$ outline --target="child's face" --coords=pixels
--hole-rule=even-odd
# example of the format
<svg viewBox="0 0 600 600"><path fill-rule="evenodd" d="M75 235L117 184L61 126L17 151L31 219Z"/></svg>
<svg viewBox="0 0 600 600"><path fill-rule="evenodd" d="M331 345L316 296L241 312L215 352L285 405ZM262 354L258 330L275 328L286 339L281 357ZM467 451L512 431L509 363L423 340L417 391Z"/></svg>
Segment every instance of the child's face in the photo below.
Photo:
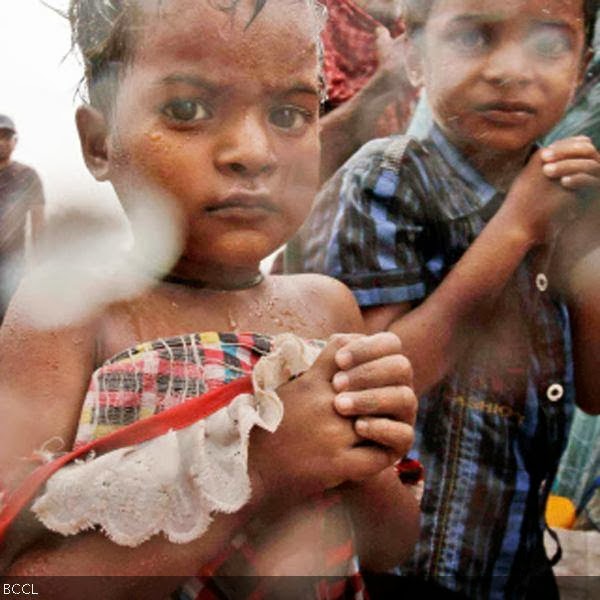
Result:
<svg viewBox="0 0 600 600"><path fill-rule="evenodd" d="M402 0L355 0L355 3L371 15L377 19L384 22L394 21L400 18L402 11Z"/></svg>
<svg viewBox="0 0 600 600"><path fill-rule="evenodd" d="M207 0L171 0L162 3L160 18L150 11L135 47L133 60L120 81L108 142L109 178L125 205L131 195L147 188L157 190L175 202L183 222L185 259L201 267L250 268L286 241L304 221L317 186L319 150L318 127L319 92L314 16L303 2L271 0L246 30L254 2L241 1L232 16L211 7Z"/></svg>
<svg viewBox="0 0 600 600"><path fill-rule="evenodd" d="M10 159L16 145L16 134L12 130L6 129L0 129L0 161L6 161Z"/></svg>
<svg viewBox="0 0 600 600"><path fill-rule="evenodd" d="M549 131L561 118L581 77L585 61L584 42L583 0L439 0L434 3L426 25L419 52L413 52L413 74L425 84L436 122L457 145L468 148L479 147L508 153L522 150Z"/></svg>

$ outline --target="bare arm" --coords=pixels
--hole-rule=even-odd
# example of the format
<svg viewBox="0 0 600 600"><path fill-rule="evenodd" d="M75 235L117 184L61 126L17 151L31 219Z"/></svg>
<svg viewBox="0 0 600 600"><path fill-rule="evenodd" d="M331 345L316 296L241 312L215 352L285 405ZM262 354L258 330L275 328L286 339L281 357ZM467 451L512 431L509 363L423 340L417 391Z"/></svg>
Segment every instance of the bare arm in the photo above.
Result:
<svg viewBox="0 0 600 600"><path fill-rule="evenodd" d="M0 380L2 384L2 394L0 404L0 436L3 441L0 454L0 468L4 485L9 489L16 485L35 465L27 459L52 439L52 451L64 450L71 447L88 381L94 365L96 323L93 319L85 324L75 324L58 329L42 329L31 322L29 311L23 307L31 302L44 303L43 297L38 291L30 290L26 280L19 290L8 312L0 332Z"/></svg>
<svg viewBox="0 0 600 600"><path fill-rule="evenodd" d="M511 277L530 247L530 243L526 236L499 213L490 223L436 290L424 303L409 311L409 304L397 305L392 308L382 307L365 310L365 318L369 331L382 326L397 334L403 340L404 348L412 363L415 373L415 391L419 395L425 392L439 381L452 367L469 346L477 329L484 326L493 313L497 301Z"/></svg>
<svg viewBox="0 0 600 600"><path fill-rule="evenodd" d="M556 247L552 281L556 280L568 303L573 335L576 394L577 403L581 409L591 414L600 414L600 396L598 395L597 376L600 365L600 271L600 207L597 196L588 208L580 214L576 221L562 231Z"/></svg>
<svg viewBox="0 0 600 600"><path fill-rule="evenodd" d="M337 107L321 119L321 181L325 181L353 154L364 144L375 136L375 126L384 109L393 102L400 102L409 97L413 89L406 75L403 56L403 40L399 38L392 40L387 29L382 27L377 30L377 39L379 62L378 68L366 85L349 100Z"/></svg>
<svg viewBox="0 0 600 600"><path fill-rule="evenodd" d="M597 378L600 366L600 312L599 308L600 296L600 279L597 275L599 268L596 264L594 278L587 282L585 286L569 304L573 330L576 395L578 406L587 413L595 415L600 414L600 396L598 392Z"/></svg>
<svg viewBox="0 0 600 600"><path fill-rule="evenodd" d="M116 545L99 533L82 534L68 538L52 535L32 547L14 563L7 574L13 576L80 576L73 580L73 587L66 585L61 578L50 580L59 582L61 598L81 598L81 591L77 584L81 576L110 576L93 590L95 598L110 600L128 599L133 596L162 599L169 596L179 583L191 576L199 574L200 568L214 558L224 547L253 511L255 507L247 507L232 515L219 515L201 538L185 545L172 544L162 537L155 537L139 547L131 548ZM139 575L154 576L147 579Z"/></svg>
<svg viewBox="0 0 600 600"><path fill-rule="evenodd" d="M358 552L362 567L373 572L382 572L397 565L408 558L418 538L419 530L419 505L411 491L400 482L394 469L390 468L359 486L354 486L346 491L345 496L352 514Z"/></svg>

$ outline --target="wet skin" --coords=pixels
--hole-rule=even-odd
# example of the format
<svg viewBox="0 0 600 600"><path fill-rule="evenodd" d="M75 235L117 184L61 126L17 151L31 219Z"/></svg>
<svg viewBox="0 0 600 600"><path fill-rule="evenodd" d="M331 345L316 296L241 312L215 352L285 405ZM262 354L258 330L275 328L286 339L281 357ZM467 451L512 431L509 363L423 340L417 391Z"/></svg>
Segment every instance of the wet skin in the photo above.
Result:
<svg viewBox="0 0 600 600"><path fill-rule="evenodd" d="M108 176L126 207L130 196L149 189L171 200L178 211L184 242L184 253L176 271L183 276L200 278L216 285L246 281L257 273L259 261L280 246L299 226L307 214L318 180L318 68L312 26L299 28L277 10L274 3L268 3L249 28L250 2L241 3L232 16L209 7L209 3L195 0L172 0L162 6L160 19L148 17L136 46L135 56L120 83L108 146L110 170ZM306 5L289 1L290 7L306 22L315 22Z"/></svg>
<svg viewBox="0 0 600 600"><path fill-rule="evenodd" d="M583 19L583 3L579 0L509 0L502 2L491 0L440 0L435 2L426 25L421 50L413 64L413 75L426 84L430 103L436 120L450 140L470 156L479 153L482 146L507 160L525 158L532 144L551 129L561 119L582 74L586 59Z"/></svg>

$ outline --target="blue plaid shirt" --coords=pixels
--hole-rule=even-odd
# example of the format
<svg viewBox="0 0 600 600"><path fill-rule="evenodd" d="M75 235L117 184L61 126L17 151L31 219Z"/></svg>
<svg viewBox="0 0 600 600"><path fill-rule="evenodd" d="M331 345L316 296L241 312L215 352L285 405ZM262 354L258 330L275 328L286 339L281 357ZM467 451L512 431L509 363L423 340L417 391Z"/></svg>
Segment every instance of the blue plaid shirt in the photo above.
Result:
<svg viewBox="0 0 600 600"><path fill-rule="evenodd" d="M570 329L567 308L549 293L541 252L529 255L516 272L498 308L498 317L481 333L451 373L420 400L414 456L425 466L426 487L422 505L422 530L411 562L403 571L426 577L474 598L523 597L536 565L548 567L542 544L545 502L568 434L574 399ZM323 272L346 282L362 307L411 301L414 305L429 296L493 216L504 197L475 170L435 127L421 144L398 136L368 143L326 186L299 238L292 244L288 261L293 270Z"/></svg>

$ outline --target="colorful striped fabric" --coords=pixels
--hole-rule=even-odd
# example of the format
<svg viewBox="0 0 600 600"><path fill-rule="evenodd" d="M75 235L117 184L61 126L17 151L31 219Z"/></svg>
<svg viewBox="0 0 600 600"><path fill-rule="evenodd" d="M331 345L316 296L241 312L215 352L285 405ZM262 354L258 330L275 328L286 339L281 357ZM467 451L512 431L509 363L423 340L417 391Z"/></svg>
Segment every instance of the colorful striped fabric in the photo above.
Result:
<svg viewBox="0 0 600 600"><path fill-rule="evenodd" d="M123 426L157 413L230 382L241 376L249 374L258 360L270 351L270 339L265 336L250 333L236 334L210 332L186 335L144 343L124 351L110 359L93 374L83 406L75 447L107 434Z"/></svg>

